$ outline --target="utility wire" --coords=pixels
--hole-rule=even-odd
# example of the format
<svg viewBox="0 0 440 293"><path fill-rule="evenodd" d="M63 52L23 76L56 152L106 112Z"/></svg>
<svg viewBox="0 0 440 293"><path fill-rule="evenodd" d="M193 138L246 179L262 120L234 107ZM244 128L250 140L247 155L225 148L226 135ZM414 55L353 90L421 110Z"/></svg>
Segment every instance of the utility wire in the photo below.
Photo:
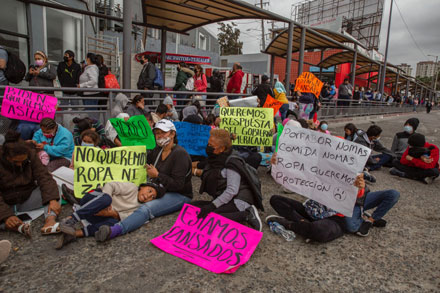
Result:
<svg viewBox="0 0 440 293"><path fill-rule="evenodd" d="M405 20L397 3L397 0L394 1L394 2L396 6L402 20L405 25L407 30L411 37L413 41L416 46L420 51L424 57L428 59L427 55L426 55L416 41L407 24Z"/></svg>

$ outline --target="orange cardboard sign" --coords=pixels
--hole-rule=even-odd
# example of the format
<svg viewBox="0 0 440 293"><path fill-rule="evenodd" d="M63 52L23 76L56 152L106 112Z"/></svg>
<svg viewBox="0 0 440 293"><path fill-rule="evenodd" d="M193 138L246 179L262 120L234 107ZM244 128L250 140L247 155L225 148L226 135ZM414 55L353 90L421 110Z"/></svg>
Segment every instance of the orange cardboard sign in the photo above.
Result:
<svg viewBox="0 0 440 293"><path fill-rule="evenodd" d="M263 108L272 108L273 110L274 116L276 115L283 104L283 103L275 99L268 94L264 106L263 104Z"/></svg>
<svg viewBox="0 0 440 293"><path fill-rule="evenodd" d="M304 72L297 78L295 86L295 91L299 91L303 92L312 93L318 98L320 94L321 90L323 86L323 82L318 79L313 73L308 72Z"/></svg>

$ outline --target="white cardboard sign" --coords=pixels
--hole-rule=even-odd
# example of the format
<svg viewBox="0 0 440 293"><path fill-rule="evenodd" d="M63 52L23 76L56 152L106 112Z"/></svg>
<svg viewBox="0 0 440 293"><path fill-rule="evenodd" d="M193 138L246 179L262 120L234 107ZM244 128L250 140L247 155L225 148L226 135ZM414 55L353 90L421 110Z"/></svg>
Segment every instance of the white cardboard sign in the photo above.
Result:
<svg viewBox="0 0 440 293"><path fill-rule="evenodd" d="M358 189L353 185L357 175L361 173L371 152L369 148L343 139L316 131L286 125L279 139L276 165L272 166L272 175L275 181L292 191L314 200L346 216L351 217L356 199Z"/></svg>

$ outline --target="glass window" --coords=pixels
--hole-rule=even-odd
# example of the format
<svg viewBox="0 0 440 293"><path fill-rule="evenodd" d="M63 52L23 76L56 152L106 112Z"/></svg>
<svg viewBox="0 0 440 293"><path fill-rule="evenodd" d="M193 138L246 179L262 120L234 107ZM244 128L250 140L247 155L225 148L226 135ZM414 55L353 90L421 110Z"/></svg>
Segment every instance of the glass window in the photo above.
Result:
<svg viewBox="0 0 440 293"><path fill-rule="evenodd" d="M15 54L27 65L29 61L28 56L28 48L27 39L19 37L3 34L0 33L0 43L5 49L9 50Z"/></svg>
<svg viewBox="0 0 440 293"><path fill-rule="evenodd" d="M0 9L0 28L4 30L22 34L27 35L27 25L25 4L21 2L14 0L2 0L1 3L3 9Z"/></svg>
<svg viewBox="0 0 440 293"><path fill-rule="evenodd" d="M200 32L199 37L199 49L206 50L207 46L207 42L206 37L202 34Z"/></svg>
<svg viewBox="0 0 440 293"><path fill-rule="evenodd" d="M84 59L83 48L83 19L81 15L77 14L49 8L46 8L46 25L47 47L47 52L49 60L53 62L60 62L63 58L65 50L72 50L75 54L75 59L79 61Z"/></svg>

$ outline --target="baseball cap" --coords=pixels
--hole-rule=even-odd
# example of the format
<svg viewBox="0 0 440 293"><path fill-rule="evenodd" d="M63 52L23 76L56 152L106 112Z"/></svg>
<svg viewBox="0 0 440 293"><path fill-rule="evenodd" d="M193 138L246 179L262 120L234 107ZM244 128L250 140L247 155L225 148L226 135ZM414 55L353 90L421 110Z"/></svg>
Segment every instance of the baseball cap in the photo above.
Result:
<svg viewBox="0 0 440 293"><path fill-rule="evenodd" d="M154 129L159 129L165 132L168 132L172 130L176 131L175 125L171 121L166 119L162 119L155 124Z"/></svg>

